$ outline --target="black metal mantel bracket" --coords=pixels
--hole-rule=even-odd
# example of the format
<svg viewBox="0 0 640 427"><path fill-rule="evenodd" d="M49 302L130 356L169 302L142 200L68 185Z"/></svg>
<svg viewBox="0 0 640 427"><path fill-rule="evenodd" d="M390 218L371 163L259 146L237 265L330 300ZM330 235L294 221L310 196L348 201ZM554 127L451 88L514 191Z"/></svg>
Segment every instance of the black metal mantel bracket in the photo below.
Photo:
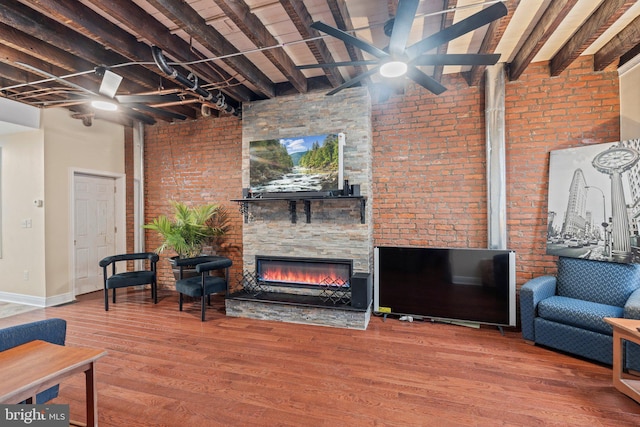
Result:
<svg viewBox="0 0 640 427"><path fill-rule="evenodd" d="M260 203L278 201L285 201L287 202L291 223L297 223L297 201L302 201L304 204L304 210L306 223L311 223L312 209L311 205L314 200L323 201L321 200L359 201L360 207L360 224L366 224L366 197L362 196L333 196L331 197L279 197L257 198L247 198L230 200L238 203L240 211L244 218L244 223L248 223L249 215L249 203Z"/></svg>
<svg viewBox="0 0 640 427"><path fill-rule="evenodd" d="M290 215L291 219L291 223L295 224L297 221L296 204L296 200L288 200L289 210Z"/></svg>

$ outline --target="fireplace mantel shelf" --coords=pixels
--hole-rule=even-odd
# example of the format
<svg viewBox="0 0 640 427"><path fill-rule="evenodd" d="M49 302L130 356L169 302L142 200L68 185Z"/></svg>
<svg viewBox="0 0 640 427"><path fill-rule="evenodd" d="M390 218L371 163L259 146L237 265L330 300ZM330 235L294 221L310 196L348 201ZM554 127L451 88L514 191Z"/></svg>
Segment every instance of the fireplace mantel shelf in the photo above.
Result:
<svg viewBox="0 0 640 427"><path fill-rule="evenodd" d="M230 200L238 203L244 216L244 222L248 224L248 203L256 203L280 201L284 201L288 202L291 220L292 224L297 222L297 202L301 200L304 204L306 223L311 223L311 201L318 201L329 200L360 201L360 218L361 224L365 224L365 219L366 197L362 196L288 196L280 197L248 198L236 199Z"/></svg>

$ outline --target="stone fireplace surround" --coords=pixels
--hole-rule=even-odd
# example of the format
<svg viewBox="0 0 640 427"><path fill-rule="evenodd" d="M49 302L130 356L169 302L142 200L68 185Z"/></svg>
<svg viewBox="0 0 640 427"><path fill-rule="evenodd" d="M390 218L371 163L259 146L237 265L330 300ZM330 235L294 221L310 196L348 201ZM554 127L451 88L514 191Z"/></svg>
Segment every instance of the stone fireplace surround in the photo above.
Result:
<svg viewBox="0 0 640 427"><path fill-rule="evenodd" d="M361 206L358 200L321 199L312 201L312 222L300 221L292 223L287 201L274 201L267 203L248 203L246 221L243 225L243 264L245 273L255 272L256 256L281 256L307 258L352 259L354 273L373 273L372 185L371 106L369 94L366 88L352 88L331 96L320 93L297 95L243 104L243 187L249 187L249 141L342 132L347 136L344 151L344 177L352 184L359 184L361 195L366 198L363 224L361 220ZM366 329L371 313L371 307L365 310L354 309L350 307L339 308L310 304L289 302L290 289L285 288L280 302L245 298L228 298L226 304L227 315L232 316L361 329Z"/></svg>

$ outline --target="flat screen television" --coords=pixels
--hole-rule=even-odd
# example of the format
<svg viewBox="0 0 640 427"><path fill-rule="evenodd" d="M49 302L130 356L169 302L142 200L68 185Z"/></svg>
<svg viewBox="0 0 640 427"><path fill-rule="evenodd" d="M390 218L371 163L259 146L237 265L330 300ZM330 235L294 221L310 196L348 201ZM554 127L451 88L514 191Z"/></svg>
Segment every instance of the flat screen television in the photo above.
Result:
<svg viewBox="0 0 640 427"><path fill-rule="evenodd" d="M266 197L273 195L308 193L318 195L337 195L342 188L342 170L344 134L332 134L326 134L254 141L249 142L250 158L249 176L251 194L258 197Z"/></svg>
<svg viewBox="0 0 640 427"><path fill-rule="evenodd" d="M516 326L516 318L515 251L508 250L445 248L391 247L375 247L374 252L374 311L380 313L406 315L437 320L506 326Z"/></svg>

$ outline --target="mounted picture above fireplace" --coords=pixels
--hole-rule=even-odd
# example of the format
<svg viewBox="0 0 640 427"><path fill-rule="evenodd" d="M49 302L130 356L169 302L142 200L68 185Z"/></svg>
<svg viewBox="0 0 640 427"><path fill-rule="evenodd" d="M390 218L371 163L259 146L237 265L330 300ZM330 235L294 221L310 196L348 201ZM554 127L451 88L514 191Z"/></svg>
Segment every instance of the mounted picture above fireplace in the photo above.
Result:
<svg viewBox="0 0 640 427"><path fill-rule="evenodd" d="M639 245L640 203L640 139L552 151L550 155L548 204L547 254L622 263L640 263Z"/></svg>
<svg viewBox="0 0 640 427"><path fill-rule="evenodd" d="M324 134L316 135L254 141L249 142L250 156L250 191L255 198L272 194L278 194L308 192L330 195L335 194L342 188L341 176L342 166L342 146L344 139L344 134Z"/></svg>

